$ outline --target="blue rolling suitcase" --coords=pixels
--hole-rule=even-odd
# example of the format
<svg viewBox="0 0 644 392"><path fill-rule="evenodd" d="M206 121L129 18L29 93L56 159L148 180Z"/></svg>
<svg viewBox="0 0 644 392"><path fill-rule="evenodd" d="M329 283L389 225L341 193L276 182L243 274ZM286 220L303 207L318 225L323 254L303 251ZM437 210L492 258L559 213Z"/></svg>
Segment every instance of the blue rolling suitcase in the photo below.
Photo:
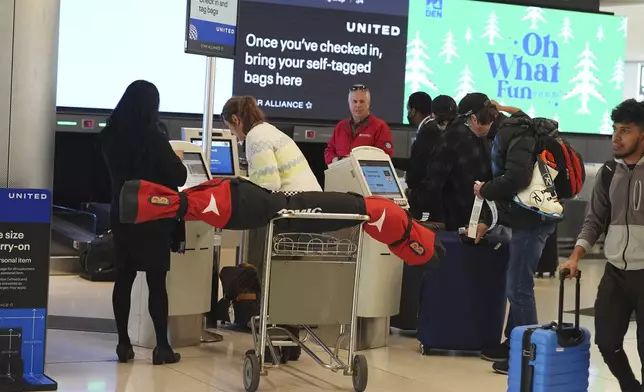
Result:
<svg viewBox="0 0 644 392"><path fill-rule="evenodd" d="M591 334L587 329L579 327L580 285L581 271L576 275L575 325L563 324L563 314L564 282L570 271L563 270L560 276L560 283L558 323L553 323L546 325L525 326L517 327L511 332L509 373L508 380L508 392L587 392L589 385L589 377Z"/></svg>

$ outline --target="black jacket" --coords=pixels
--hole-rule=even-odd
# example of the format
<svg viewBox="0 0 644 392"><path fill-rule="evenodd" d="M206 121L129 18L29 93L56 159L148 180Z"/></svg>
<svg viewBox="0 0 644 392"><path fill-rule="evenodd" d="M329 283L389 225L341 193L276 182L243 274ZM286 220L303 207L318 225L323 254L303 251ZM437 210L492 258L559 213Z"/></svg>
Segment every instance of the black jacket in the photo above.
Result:
<svg viewBox="0 0 644 392"><path fill-rule="evenodd" d="M139 224L122 224L119 219L120 211L119 198L122 187L126 180L141 179L157 183L175 189L184 184L187 177L187 170L172 148L166 136L160 131L150 131L137 137L127 137L108 126L101 133L103 155L110 173L112 192L111 221L116 257L116 268L141 271L167 271L170 267L171 241L178 226L175 220L162 220Z"/></svg>
<svg viewBox="0 0 644 392"><path fill-rule="evenodd" d="M493 179L485 184L481 190L481 194L484 198L495 202L499 210L499 223L509 227L520 228L530 228L540 224L545 218L541 215L521 207L512 200L515 195L529 186L531 181L536 160L537 138L533 125L533 120L522 114L508 118L501 123L492 145L491 158ZM491 219L488 209L484 212L484 221L489 224Z"/></svg>
<svg viewBox="0 0 644 392"><path fill-rule="evenodd" d="M409 193L408 197L410 205L410 211L415 218L420 219L423 212L428 212L429 208L427 204L428 197L427 195L428 191L427 187L430 181L429 174L429 162L434 153L436 146L440 144L442 131L439 129L434 121L429 121L419 129L415 140L412 145L411 152L407 165L405 178Z"/></svg>
<svg viewBox="0 0 644 392"><path fill-rule="evenodd" d="M473 187L475 181L490 181L491 176L489 151L485 139L477 137L467 126L462 119L456 119L441 135L440 143L437 144L428 160L428 167L424 190L430 220L445 223L446 230L455 230L468 225L474 200Z"/></svg>

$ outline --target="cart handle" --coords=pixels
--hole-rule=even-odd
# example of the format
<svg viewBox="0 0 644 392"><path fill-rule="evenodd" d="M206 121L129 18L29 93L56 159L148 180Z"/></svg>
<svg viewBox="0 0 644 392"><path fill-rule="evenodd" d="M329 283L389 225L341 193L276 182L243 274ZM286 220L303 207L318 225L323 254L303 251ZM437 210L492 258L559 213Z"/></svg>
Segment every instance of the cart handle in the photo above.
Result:
<svg viewBox="0 0 644 392"><path fill-rule="evenodd" d="M303 219L326 220L348 220L363 221L365 222L370 220L370 217L366 215L354 214L330 213L314 213L292 212L287 212L285 213L281 213L276 217L271 220L274 221L284 219Z"/></svg>

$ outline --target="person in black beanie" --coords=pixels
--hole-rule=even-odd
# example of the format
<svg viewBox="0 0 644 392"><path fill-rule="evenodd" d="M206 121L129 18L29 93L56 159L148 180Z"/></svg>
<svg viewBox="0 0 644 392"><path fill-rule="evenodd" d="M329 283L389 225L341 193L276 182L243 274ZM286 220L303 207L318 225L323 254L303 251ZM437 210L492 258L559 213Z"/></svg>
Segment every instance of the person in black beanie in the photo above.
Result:
<svg viewBox="0 0 644 392"><path fill-rule="evenodd" d="M458 116L458 108L456 102L452 97L445 95L440 95L433 100L432 107L434 122L437 128L441 131L447 129Z"/></svg>
<svg viewBox="0 0 644 392"><path fill-rule="evenodd" d="M412 215L415 219L422 219L432 210L427 201L431 199L427 194L429 190L425 186L432 181L428 176L429 161L433 159L435 147L441 143L441 134L456 117L456 103L450 96L442 95L431 101L426 93L416 93L410 96L408 107L408 117L411 123L418 125L417 135L413 144L405 178L408 188L408 198ZM424 94L421 100L417 94ZM427 114L427 110L431 110L431 115Z"/></svg>
<svg viewBox="0 0 644 392"><path fill-rule="evenodd" d="M418 131L432 119L432 100L431 96L424 92L415 92L409 96L407 106L407 118L410 124L416 126Z"/></svg>

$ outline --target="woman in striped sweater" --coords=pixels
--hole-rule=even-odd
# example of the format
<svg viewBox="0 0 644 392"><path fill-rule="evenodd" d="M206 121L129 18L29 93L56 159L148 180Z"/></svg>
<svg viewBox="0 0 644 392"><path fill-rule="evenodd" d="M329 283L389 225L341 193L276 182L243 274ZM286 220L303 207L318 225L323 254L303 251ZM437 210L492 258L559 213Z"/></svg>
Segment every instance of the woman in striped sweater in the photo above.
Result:
<svg viewBox="0 0 644 392"><path fill-rule="evenodd" d="M322 190L305 157L294 141L278 129L264 120L264 116L253 97L231 97L224 106L221 117L225 124L236 136L241 141L245 140L246 158L248 162L248 174L251 181L267 189L274 191L318 191Z"/></svg>
<svg viewBox="0 0 644 392"><path fill-rule="evenodd" d="M285 192L312 191L322 191L321 187L313 173L304 155L293 140L274 126L266 122L263 113L258 107L253 97L231 97L223 108L221 117L225 124L236 136L240 140L245 141L246 157L248 164L248 174L251 181L269 190ZM257 268L258 276L262 279L263 273L263 261L265 257L265 240L267 232L266 228L249 231L249 243L254 243L248 250L248 262ZM291 347L286 355L292 360L298 359L302 350L298 347ZM284 326L298 337L299 333L298 328L293 326ZM266 361L271 362L270 350L266 349Z"/></svg>

